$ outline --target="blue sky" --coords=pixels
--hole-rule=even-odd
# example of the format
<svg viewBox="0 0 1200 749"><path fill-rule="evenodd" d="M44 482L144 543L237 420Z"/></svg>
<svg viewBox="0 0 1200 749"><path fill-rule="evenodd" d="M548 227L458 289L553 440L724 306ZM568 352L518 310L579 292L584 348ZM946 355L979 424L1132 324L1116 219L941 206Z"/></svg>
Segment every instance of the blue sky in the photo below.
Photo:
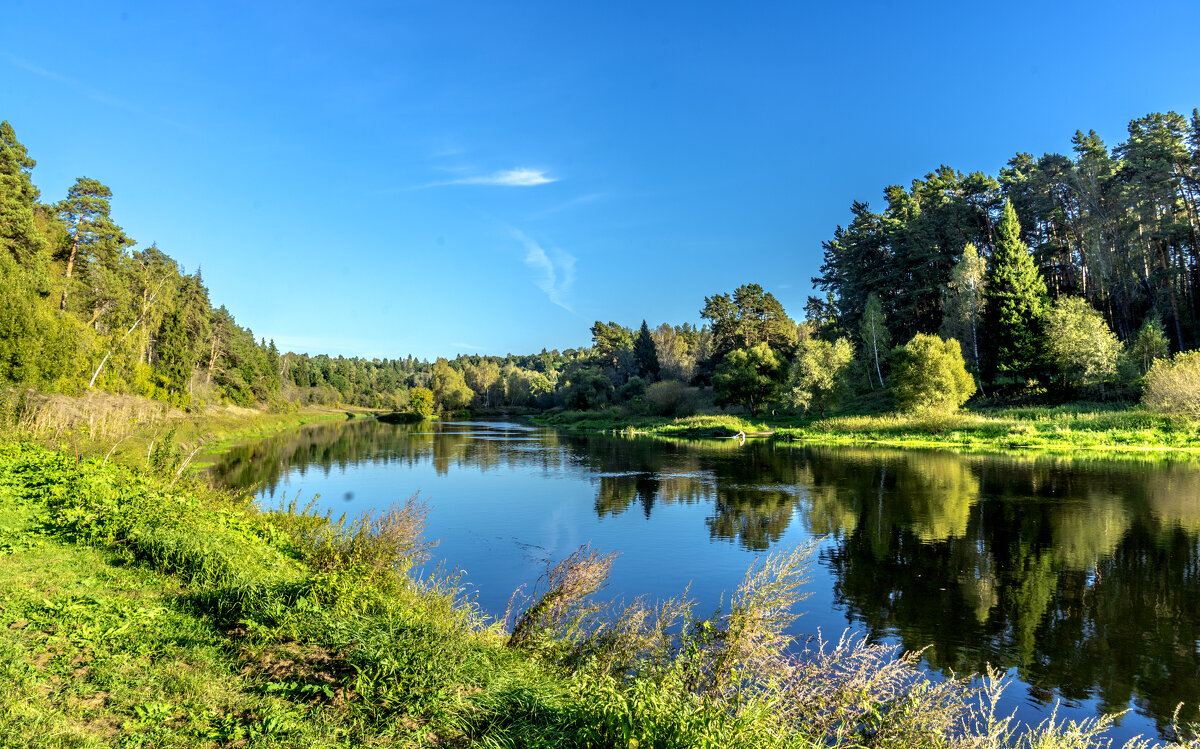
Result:
<svg viewBox="0 0 1200 749"><path fill-rule="evenodd" d="M941 164L995 174L1016 150L1068 152L1074 130L1094 128L1111 146L1123 138L1128 120L1149 112L1200 107L1200 2L907 3L349 2L64 3L8 0L0 33L0 112L39 163L33 175L45 201L58 200L78 175L96 177L113 188L113 215L140 244L156 243L190 270L201 266L215 304L226 304L242 325L290 350L375 357L524 353L586 345L593 320L697 322L704 296L758 281L799 318L826 240L857 198L880 204L883 186L921 176Z"/></svg>

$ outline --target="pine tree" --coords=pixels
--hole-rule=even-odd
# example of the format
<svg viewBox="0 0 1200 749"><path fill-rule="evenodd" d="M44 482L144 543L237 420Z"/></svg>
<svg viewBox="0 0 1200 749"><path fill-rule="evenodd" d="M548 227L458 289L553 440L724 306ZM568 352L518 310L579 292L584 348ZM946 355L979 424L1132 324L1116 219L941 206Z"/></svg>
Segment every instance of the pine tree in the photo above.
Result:
<svg viewBox="0 0 1200 749"><path fill-rule="evenodd" d="M36 259L43 242L41 235L35 228L34 207L39 196L38 190L32 183L30 173L35 164L24 146L17 140L12 126L6 121L0 123L0 246L5 247L26 268L31 267Z"/></svg>
<svg viewBox="0 0 1200 749"><path fill-rule="evenodd" d="M178 308L173 308L164 316L158 332L157 358L156 369L172 402L181 405L187 405L189 400L186 391L195 363L195 356L188 343L184 315Z"/></svg>
<svg viewBox="0 0 1200 749"><path fill-rule="evenodd" d="M1041 339L1048 302L1045 282L1039 274L1027 247L1020 239L1020 226L1011 202L1007 200L996 228L996 241L987 279L985 323L988 345L987 358L989 374L1007 373L1028 377L1042 362Z"/></svg>
<svg viewBox="0 0 1200 749"><path fill-rule="evenodd" d="M132 242L125 235L122 229L111 221L109 200L112 196L111 189L96 180L81 176L69 190L67 198L56 206L56 211L63 222L70 227L70 246L65 274L65 283L60 302L60 309L65 312L75 264L99 255L101 260L111 262Z"/></svg>
<svg viewBox="0 0 1200 749"><path fill-rule="evenodd" d="M660 363L658 357L656 344L644 319L634 342L634 356L639 376L650 382L658 381L660 374Z"/></svg>

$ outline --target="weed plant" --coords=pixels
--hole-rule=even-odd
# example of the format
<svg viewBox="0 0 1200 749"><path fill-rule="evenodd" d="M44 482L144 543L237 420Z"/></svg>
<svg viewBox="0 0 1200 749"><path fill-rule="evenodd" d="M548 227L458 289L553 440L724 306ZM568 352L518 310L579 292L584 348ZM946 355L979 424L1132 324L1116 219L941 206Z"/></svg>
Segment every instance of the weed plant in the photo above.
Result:
<svg viewBox="0 0 1200 749"><path fill-rule="evenodd" d="M663 603L597 604L593 597L604 585L613 557L586 547L549 568L526 602L514 603L513 624L490 622L461 595L454 576L416 577L413 571L430 549L422 537L426 507L415 497L380 515L337 520L291 504L262 512L239 497L176 482L170 473L143 475L99 459L82 461L35 446L0 443L0 679L0 746L151 746L816 747L952 747L1065 749L1103 746L1107 718L1078 723L1052 721L1027 731L995 712L996 676L979 688L963 680L929 681L917 667L918 657L851 637L798 643L788 636L812 551L806 547L762 557L732 596L727 611L700 617L686 595Z"/></svg>

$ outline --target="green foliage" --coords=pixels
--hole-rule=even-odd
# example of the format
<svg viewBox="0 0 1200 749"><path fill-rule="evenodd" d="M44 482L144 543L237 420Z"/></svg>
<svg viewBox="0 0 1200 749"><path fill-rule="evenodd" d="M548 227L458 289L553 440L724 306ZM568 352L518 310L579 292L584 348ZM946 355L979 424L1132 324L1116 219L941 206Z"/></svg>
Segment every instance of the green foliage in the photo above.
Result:
<svg viewBox="0 0 1200 749"><path fill-rule="evenodd" d="M80 286L90 296L82 301L91 305L93 322L107 311L108 299L122 291L119 277L125 249L133 243L110 217L112 190L95 179L80 177L68 191L67 198L55 205L55 211L69 233L69 244L63 289L59 309L66 312L69 293L74 286ZM81 284L73 272L76 262L81 266L86 283Z"/></svg>
<svg viewBox="0 0 1200 749"><path fill-rule="evenodd" d="M689 416L697 412L700 405L700 396L698 388L686 386L681 382L674 380L666 380L651 384L646 390L646 397L656 414L664 416Z"/></svg>
<svg viewBox="0 0 1200 749"><path fill-rule="evenodd" d="M96 725L113 744L165 746L235 745L295 747L441 743L468 746L806 747L867 745L884 749L968 744L982 749L1099 747L1106 722L1044 726L1017 740L989 709L999 689L992 679L979 691L962 679L928 679L914 657L852 637L799 649L788 634L813 550L801 548L761 556L730 599L729 609L701 619L686 599L608 608L589 602L588 594L602 587L612 557L585 549L554 565L509 636L501 626L484 627L470 604L456 599L456 581L412 578L412 563L422 557L420 506L409 503L376 518L338 523L290 505L266 513L206 491L178 491L158 480L35 448L0 444L0 514L28 531L33 523L45 531L35 546L9 549L0 568L0 593L8 626L0 628L0 670L7 686L0 696L0 730L16 745L72 746L96 742Z"/></svg>
<svg viewBox="0 0 1200 749"><path fill-rule="evenodd" d="M1129 351L1138 368L1141 375L1145 375L1151 368L1157 359L1166 358L1169 354L1168 344L1161 318L1156 314L1151 314L1146 318L1134 339L1130 342Z"/></svg>
<svg viewBox="0 0 1200 749"><path fill-rule="evenodd" d="M712 359L720 364L728 354L738 349L749 350L761 343L776 352L790 352L797 342L796 325L775 297L757 284L746 284L737 288L732 294L719 294L705 298L705 305L700 314L711 323L712 337Z"/></svg>
<svg viewBox="0 0 1200 749"><path fill-rule="evenodd" d="M907 340L913 333L938 331L961 341L968 364L989 376L1027 378L1041 374L1042 315L1046 296L1081 296L1100 311L1121 340L1133 341L1147 309L1161 313L1165 332L1175 350L1194 348L1200 339L1200 286L1195 281L1200 250L1200 214L1196 210L1200 170L1200 118L1194 110L1190 119L1176 112L1152 113L1130 121L1127 140L1110 149L1093 131L1076 131L1073 155L1017 153L1000 172L998 181L980 174L964 176L945 166L912 182L911 188L885 187L886 209L878 213L858 200L851 205L851 221L824 244L824 263L814 285L828 296L811 298L811 317L824 328L836 325L856 330L870 294L878 294L895 340ZM958 249L969 243L978 249L977 257L989 259L982 328L971 325L981 261ZM1141 373L1147 372L1152 360L1141 360ZM944 288L942 300L932 297Z"/></svg>
<svg viewBox="0 0 1200 749"><path fill-rule="evenodd" d="M1029 375L1042 361L1042 343L1047 303L1046 287L1025 245L1020 238L1020 227L1010 200L1005 207L996 228L996 242L986 283L985 329L989 340L990 370L997 373Z"/></svg>
<svg viewBox="0 0 1200 749"><path fill-rule="evenodd" d="M1187 414L1195 417L1200 416L1200 351L1178 353L1171 359L1161 358L1156 360L1144 379L1143 402L1147 407L1161 412Z"/></svg>
<svg viewBox="0 0 1200 749"><path fill-rule="evenodd" d="M813 280L816 287L832 296L825 301L815 299L814 315L824 318L836 317L845 330L857 331L870 293L877 294L894 340L906 340L916 333L938 331L942 322L941 296L965 242L991 248L992 224L1000 199L997 181L981 173L964 174L945 165L912 182L908 189L895 184L883 190L887 206L882 212L874 212L866 202L854 201L851 206L852 219L848 227L838 227L831 240L825 242L821 275Z"/></svg>
<svg viewBox="0 0 1200 749"><path fill-rule="evenodd" d="M713 378L713 385L717 405L723 406L734 404L744 405L754 414L778 399L783 377L786 372L785 363L765 341L756 344L748 349L737 349L727 354L718 366Z"/></svg>
<svg viewBox="0 0 1200 749"><path fill-rule="evenodd" d="M415 387L409 390L409 407L412 412L424 418L432 416L434 412L434 394L430 389L422 387Z"/></svg>
<svg viewBox="0 0 1200 749"><path fill-rule="evenodd" d="M562 395L566 406L573 409L586 410L603 406L609 402L614 392L612 381L597 367L587 367L574 372L566 381Z"/></svg>
<svg viewBox="0 0 1200 749"><path fill-rule="evenodd" d="M934 335L918 334L904 346L894 350L892 385L900 411L919 413L953 413L977 391L974 380L966 370L959 343L955 339L946 340Z"/></svg>
<svg viewBox="0 0 1200 749"><path fill-rule="evenodd" d="M965 343L964 354L972 371L979 374L981 367L979 338L986 308L987 264L973 243L968 242L964 247L962 258L952 269L943 300L943 316L942 333L944 337L953 338Z"/></svg>
<svg viewBox="0 0 1200 749"><path fill-rule="evenodd" d="M846 373L854 355L849 339L842 338L832 343L817 339L801 340L788 379L783 391L783 401L789 406L805 411L817 409L823 418L828 410L836 409L848 387Z"/></svg>
<svg viewBox="0 0 1200 749"><path fill-rule="evenodd" d="M891 347L891 337L888 330L878 295L871 293L867 298L859 328L859 335L863 343L865 358L869 360L868 368L875 373L881 388L884 384L881 363L881 358L886 358L886 353Z"/></svg>
<svg viewBox="0 0 1200 749"><path fill-rule="evenodd" d="M597 363L601 366L612 370L617 373L625 373L631 368L633 352L633 334L629 329L614 322L605 323L597 320L591 329L593 345L593 355Z"/></svg>
<svg viewBox="0 0 1200 749"><path fill-rule="evenodd" d="M476 395L477 401L485 408L490 408L493 404L493 395L501 380L501 373L499 365L494 361L489 359L485 359L476 364L468 363L463 366L463 373L466 383Z"/></svg>
<svg viewBox="0 0 1200 749"><path fill-rule="evenodd" d="M1082 298L1064 296L1056 300L1047 315L1046 328L1046 349L1051 360L1062 373L1071 379L1082 380L1102 379L1114 375L1121 350L1121 343L1109 328L1102 315Z"/></svg>
<svg viewBox="0 0 1200 749"><path fill-rule="evenodd" d="M637 368L638 375L649 382L653 382L659 379L661 369L656 345L645 320L643 320L633 345L634 362Z"/></svg>
<svg viewBox="0 0 1200 749"><path fill-rule="evenodd" d="M10 122L4 121L0 123L0 250L6 250L12 257L28 267L40 269L40 255L44 248L45 242L43 237L37 230L35 222L35 207L39 194L31 179L31 172L36 163L29 155L27 150L17 139Z"/></svg>
<svg viewBox="0 0 1200 749"><path fill-rule="evenodd" d="M674 326L664 323L651 332L660 366L660 376L664 379L674 379L686 384L691 382L696 375L698 363L706 361L710 355L712 335L707 327L697 329L687 323L679 326Z"/></svg>
<svg viewBox="0 0 1200 749"><path fill-rule="evenodd" d="M467 408L470 404L474 395L473 391L468 387L462 372L458 369L452 367L446 359L440 357L434 364L430 380L430 386L439 410L447 412L453 412Z"/></svg>
<svg viewBox="0 0 1200 749"><path fill-rule="evenodd" d="M172 309L164 317L158 333L157 363L156 370L161 378L169 399L173 404L186 407L190 401L190 396L187 391L187 385L192 375L196 360L194 351L189 344L183 313L178 309Z"/></svg>
<svg viewBox="0 0 1200 749"><path fill-rule="evenodd" d="M0 384L8 383L53 390L70 382L75 371L75 360L78 344L87 342L90 336L69 318L56 314L41 297L35 284L7 253L0 253Z"/></svg>

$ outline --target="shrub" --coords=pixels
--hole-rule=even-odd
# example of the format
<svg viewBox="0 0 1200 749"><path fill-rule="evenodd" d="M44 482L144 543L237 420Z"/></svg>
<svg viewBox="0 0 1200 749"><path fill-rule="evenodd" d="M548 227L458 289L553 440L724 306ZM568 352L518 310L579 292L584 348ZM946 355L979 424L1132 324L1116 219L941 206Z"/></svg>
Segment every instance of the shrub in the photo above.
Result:
<svg viewBox="0 0 1200 749"><path fill-rule="evenodd" d="M1071 379L1088 380L1107 377L1115 374L1121 343L1111 330L1100 313L1081 297L1063 296L1055 302L1047 317L1046 344L1047 352L1056 367Z"/></svg>
<svg viewBox="0 0 1200 749"><path fill-rule="evenodd" d="M1148 372L1157 359L1169 357L1168 344L1163 324L1160 317L1156 314L1151 314L1146 319L1136 335L1130 343L1129 352L1129 357L1136 365L1138 369L1137 376L1143 376Z"/></svg>
<svg viewBox="0 0 1200 749"><path fill-rule="evenodd" d="M1177 354L1173 359L1157 359L1147 374L1144 381L1143 402L1147 407L1160 411L1200 416L1200 350Z"/></svg>
<svg viewBox="0 0 1200 749"><path fill-rule="evenodd" d="M651 405L655 413L662 416L671 416L678 417L694 415L699 409L700 403L700 388L690 387L679 381L673 380L667 380L651 384L644 395Z"/></svg>
<svg viewBox="0 0 1200 749"><path fill-rule="evenodd" d="M827 410L836 409L848 385L846 371L855 354L848 339L842 338L832 343L817 339L802 340L798 347L796 360L792 367L784 392L783 399L789 406L805 411L816 408L824 418Z"/></svg>
<svg viewBox="0 0 1200 749"><path fill-rule="evenodd" d="M414 387L409 392L409 407L412 412L426 419L433 414L434 408L434 396L432 391L427 388L421 387Z"/></svg>
<svg viewBox="0 0 1200 749"><path fill-rule="evenodd" d="M973 379L967 371L958 341L954 339L945 340L935 335L917 334L905 346L894 349L893 387L898 406L901 411L920 413L953 413L977 390Z"/></svg>
<svg viewBox="0 0 1200 749"><path fill-rule="evenodd" d="M784 361L765 343L760 343L748 349L738 349L727 354L717 368L712 379L717 406L745 405L754 415L778 398L782 379L786 373Z"/></svg>

